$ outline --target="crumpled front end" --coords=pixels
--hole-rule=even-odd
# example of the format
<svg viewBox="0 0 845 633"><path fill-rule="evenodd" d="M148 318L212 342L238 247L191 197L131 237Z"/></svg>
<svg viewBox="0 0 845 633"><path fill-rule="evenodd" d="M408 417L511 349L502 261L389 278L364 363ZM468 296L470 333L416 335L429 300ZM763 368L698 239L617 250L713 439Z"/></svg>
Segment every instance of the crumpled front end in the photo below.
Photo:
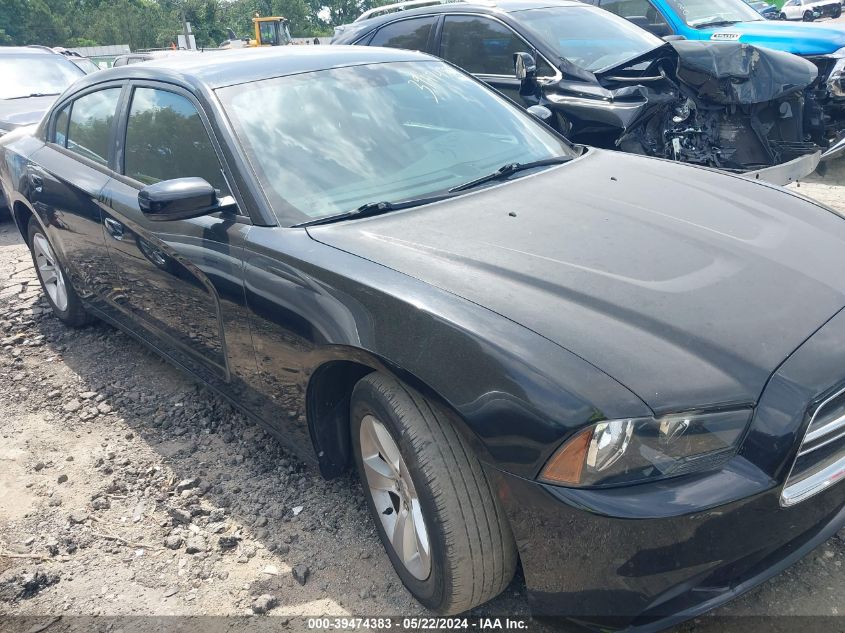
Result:
<svg viewBox="0 0 845 633"><path fill-rule="evenodd" d="M625 151L740 172L778 165L818 152L824 137L824 119L813 89L819 73L813 64L795 55L733 42L681 41L671 43L643 57L596 75L597 81L608 91L610 102L618 105L627 113L615 145ZM638 98L640 107L633 108Z"/></svg>

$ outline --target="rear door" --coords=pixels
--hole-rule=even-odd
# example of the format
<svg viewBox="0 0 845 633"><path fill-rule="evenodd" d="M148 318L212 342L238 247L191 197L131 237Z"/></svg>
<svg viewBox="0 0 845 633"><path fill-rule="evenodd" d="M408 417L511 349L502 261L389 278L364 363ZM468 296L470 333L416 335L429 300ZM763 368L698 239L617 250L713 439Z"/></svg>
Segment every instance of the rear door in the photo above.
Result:
<svg viewBox="0 0 845 633"><path fill-rule="evenodd" d="M118 128L120 151L116 174L105 190L104 223L108 248L122 276L126 290L124 322L157 347L211 383L231 378L230 356L227 352L227 328L233 336L248 342L248 318L243 311L242 253L244 237L252 224L247 216L240 213L201 107L190 93L169 85L134 81L127 91L126 106ZM220 200L230 204L227 211L188 220L159 222L149 220L138 206L138 193L145 185L181 177L202 177L217 189ZM246 361L250 368L255 367L250 345L246 345ZM228 314L232 327L224 325Z"/></svg>
<svg viewBox="0 0 845 633"><path fill-rule="evenodd" d="M26 168L30 200L45 224L49 238L62 257L75 289L82 298L102 309L106 308L115 288L116 273L105 247L101 212L102 192L110 178L110 161L114 151L115 117L123 86L120 82L98 86L79 95L55 111L50 121L46 144L31 156Z"/></svg>

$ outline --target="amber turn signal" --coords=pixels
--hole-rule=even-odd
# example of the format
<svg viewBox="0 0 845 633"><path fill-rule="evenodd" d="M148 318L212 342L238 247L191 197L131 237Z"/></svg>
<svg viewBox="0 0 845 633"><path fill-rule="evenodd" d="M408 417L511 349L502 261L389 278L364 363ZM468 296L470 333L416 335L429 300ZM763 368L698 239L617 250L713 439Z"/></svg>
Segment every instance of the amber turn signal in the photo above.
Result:
<svg viewBox="0 0 845 633"><path fill-rule="evenodd" d="M551 483L576 485L580 483L589 445L593 435L594 427L588 427L564 444L550 459L540 474L540 478Z"/></svg>

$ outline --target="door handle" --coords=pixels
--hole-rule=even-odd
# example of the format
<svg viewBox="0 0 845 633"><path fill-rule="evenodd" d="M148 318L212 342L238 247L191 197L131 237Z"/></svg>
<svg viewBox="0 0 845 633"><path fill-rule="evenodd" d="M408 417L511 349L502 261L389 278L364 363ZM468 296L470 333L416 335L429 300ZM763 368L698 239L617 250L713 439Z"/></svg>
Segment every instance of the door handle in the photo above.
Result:
<svg viewBox="0 0 845 633"><path fill-rule="evenodd" d="M112 238L119 241L123 240L124 236L124 228L122 224L111 218L107 217L104 219L104 223L106 230Z"/></svg>
<svg viewBox="0 0 845 633"><path fill-rule="evenodd" d="M43 188L43 178L37 174L31 173L29 175L29 181L35 192L41 193Z"/></svg>

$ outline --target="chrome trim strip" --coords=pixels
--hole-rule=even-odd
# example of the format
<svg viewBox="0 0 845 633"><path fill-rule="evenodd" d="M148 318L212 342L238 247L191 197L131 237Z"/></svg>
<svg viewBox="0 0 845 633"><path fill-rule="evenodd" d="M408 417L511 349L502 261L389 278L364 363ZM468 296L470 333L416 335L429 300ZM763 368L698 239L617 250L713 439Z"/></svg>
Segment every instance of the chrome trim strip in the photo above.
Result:
<svg viewBox="0 0 845 633"><path fill-rule="evenodd" d="M811 453L832 443L845 437L845 429L841 429L839 433L826 439L826 440L818 444L806 449L803 449L803 443L802 448L799 452L798 457L802 457Z"/></svg>
<svg viewBox="0 0 845 633"><path fill-rule="evenodd" d="M845 475L845 455L836 462L824 469L798 482L790 484L789 482L794 470L798 457L802 455L802 449L807 441L807 435L805 435L785 482L780 499L780 505L785 508L799 503L820 492L835 483ZM807 428L810 429L819 413L832 401L845 394L845 388L842 388L821 402L814 411Z"/></svg>
<svg viewBox="0 0 845 633"><path fill-rule="evenodd" d="M784 488L781 497L781 507L789 507L795 505L811 497L836 483L845 476L845 455L840 460L821 471L801 481Z"/></svg>
<svg viewBox="0 0 845 633"><path fill-rule="evenodd" d="M815 429L807 433L805 437L804 442L812 441L823 435L826 435L835 431L842 427L845 427L845 415L843 415L817 429Z"/></svg>

